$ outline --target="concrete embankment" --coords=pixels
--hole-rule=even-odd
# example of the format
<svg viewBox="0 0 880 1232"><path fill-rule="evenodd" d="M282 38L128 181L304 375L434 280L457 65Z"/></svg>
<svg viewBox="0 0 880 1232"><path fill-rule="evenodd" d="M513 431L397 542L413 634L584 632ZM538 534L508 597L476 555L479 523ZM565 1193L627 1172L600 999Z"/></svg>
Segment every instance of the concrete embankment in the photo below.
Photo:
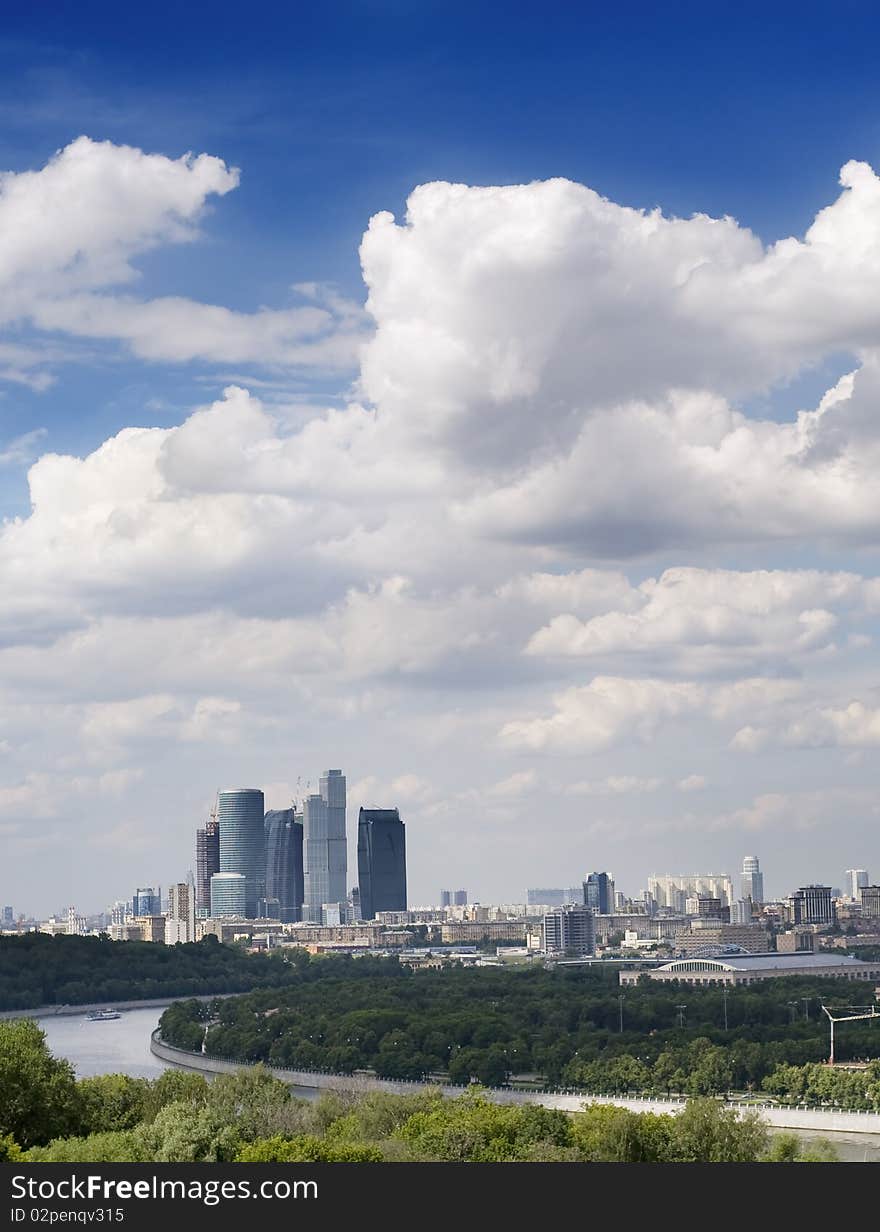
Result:
<svg viewBox="0 0 880 1232"><path fill-rule="evenodd" d="M788 1108L774 1105L730 1103L725 1106L742 1111L755 1109L770 1127L796 1130L844 1133L880 1134L880 1113L858 1112L830 1109ZM678 1098L635 1098L567 1092L531 1092L505 1088L489 1088L485 1092L488 1098L499 1103L532 1103L569 1112L581 1111L587 1104L613 1105L635 1111L675 1115L684 1108L686 1101ZM399 1094L410 1093L428 1087L426 1083L382 1079L362 1074L349 1075L266 1066L270 1073L294 1088L364 1092L375 1090ZM162 1043L157 1029L152 1035L150 1049L155 1056L168 1064L208 1074L233 1073L247 1065L187 1051ZM452 1096L461 1095L466 1088L458 1086L441 1086L442 1093Z"/></svg>

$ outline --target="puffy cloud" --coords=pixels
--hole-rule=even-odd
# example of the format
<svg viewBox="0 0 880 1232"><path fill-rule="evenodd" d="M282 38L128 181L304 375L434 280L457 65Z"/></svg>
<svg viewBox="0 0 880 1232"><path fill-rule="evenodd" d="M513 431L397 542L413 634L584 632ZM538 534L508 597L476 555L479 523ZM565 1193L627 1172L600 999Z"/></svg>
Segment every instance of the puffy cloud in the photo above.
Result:
<svg viewBox="0 0 880 1232"><path fill-rule="evenodd" d="M247 313L174 296L145 300L118 291L138 279L137 258L159 247L194 240L208 200L230 193L239 183L239 170L208 154L175 158L81 137L55 154L41 170L0 174L0 325L28 323L40 331L125 342L141 358L174 362L194 360L228 364L241 362L334 369L352 367L365 331L362 309L313 283L292 288L298 298L313 301L304 306ZM0 348L0 377L41 388L52 378L38 370L53 357L45 348L18 346L4 368Z"/></svg>
<svg viewBox="0 0 880 1232"><path fill-rule="evenodd" d="M661 725L703 714L719 723L724 723L745 712L752 714L776 713L802 691L800 683L757 678L711 687L696 682L597 676L588 685L569 688L553 697L554 710L550 715L513 720L503 725L500 734L501 745L511 748L569 753L602 751L627 739L649 743Z"/></svg>
<svg viewBox="0 0 880 1232"><path fill-rule="evenodd" d="M530 639L525 653L582 659L617 657L661 659L672 670L746 669L750 663L779 663L808 653L833 649L839 619L828 607L863 605L868 600L863 579L853 574L812 571L737 571L707 570L690 567L671 569L634 587L623 610L611 610L583 621L569 612L557 616Z"/></svg>
<svg viewBox="0 0 880 1232"><path fill-rule="evenodd" d="M565 795L576 796L606 796L653 793L663 785L663 779L658 777L645 778L629 775L610 776L603 780L589 780L577 781L564 788Z"/></svg>
<svg viewBox="0 0 880 1232"><path fill-rule="evenodd" d="M735 747L748 751L756 751L774 744L795 748L847 747L856 748L868 748L880 745L880 707L869 705L860 700L853 700L842 706L812 705L782 727L745 726L736 733L733 743Z"/></svg>

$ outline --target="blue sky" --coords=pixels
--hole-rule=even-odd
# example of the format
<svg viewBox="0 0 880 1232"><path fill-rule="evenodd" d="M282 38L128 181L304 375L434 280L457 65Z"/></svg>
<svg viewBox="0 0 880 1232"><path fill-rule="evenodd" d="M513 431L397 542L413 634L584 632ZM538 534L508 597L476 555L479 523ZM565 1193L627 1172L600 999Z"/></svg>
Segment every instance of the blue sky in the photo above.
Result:
<svg viewBox="0 0 880 1232"><path fill-rule="evenodd" d="M726 6L333 3L204 8L158 3L145 10L49 4L5 20L0 54L0 211L11 206L0 266L0 516L0 583L15 600L0 632L0 816L15 880L33 908L100 906L135 883L175 879L188 868L190 835L231 766L283 805L300 777L342 764L356 802L400 807L411 823L412 892L419 902L453 882L498 900L607 866L633 894L660 863L735 866L754 846L775 892L879 862L871 759L880 734L876 655L878 510L874 508L880 235L880 104L875 55L880 17L863 3ZM82 883L70 876L73 851L93 861ZM321 320L317 345L296 311ZM644 221L654 208L681 226Z"/></svg>

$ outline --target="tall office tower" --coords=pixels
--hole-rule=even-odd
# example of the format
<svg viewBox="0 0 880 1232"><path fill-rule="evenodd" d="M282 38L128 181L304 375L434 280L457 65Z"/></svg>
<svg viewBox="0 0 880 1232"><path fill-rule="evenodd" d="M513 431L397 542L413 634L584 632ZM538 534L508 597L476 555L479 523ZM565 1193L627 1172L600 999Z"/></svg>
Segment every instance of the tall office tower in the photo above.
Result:
<svg viewBox="0 0 880 1232"><path fill-rule="evenodd" d="M14 924L14 911L12 906L6 905L2 909L2 919L4 925Z"/></svg>
<svg viewBox="0 0 880 1232"><path fill-rule="evenodd" d="M601 914L612 914L614 910L614 882L610 875L604 872L593 872L588 875L583 883L583 904L592 908L594 912Z"/></svg>
<svg viewBox="0 0 880 1232"><path fill-rule="evenodd" d="M468 904L468 895L467 890L463 889L454 890L453 901L452 905L459 906L463 906Z"/></svg>
<svg viewBox="0 0 880 1232"><path fill-rule="evenodd" d="M749 925L752 921L752 900L747 897L733 903L730 908L730 924L741 924Z"/></svg>
<svg viewBox="0 0 880 1232"><path fill-rule="evenodd" d="M846 891L849 898L859 901L861 889L869 884L869 878L868 871L864 869L848 869L846 872Z"/></svg>
<svg viewBox="0 0 880 1232"><path fill-rule="evenodd" d="M195 871L196 891L196 909L206 912L210 910L210 881L213 874L220 871L220 830L216 816L212 815L205 827L196 830L196 867Z"/></svg>
<svg viewBox="0 0 880 1232"><path fill-rule="evenodd" d="M860 899L862 907L862 913L863 917L875 918L880 916L880 886L867 885L861 888L860 893Z"/></svg>
<svg viewBox="0 0 880 1232"><path fill-rule="evenodd" d="M246 904L244 913L247 918L256 918L258 900L265 895L266 858L265 853L264 798L262 790L253 788L239 788L220 791L218 798L218 817L220 833L220 873L241 874L245 879Z"/></svg>
<svg viewBox="0 0 880 1232"><path fill-rule="evenodd" d="M798 889L791 899L794 924L829 924L834 922L835 916L831 887L818 885L810 885Z"/></svg>
<svg viewBox="0 0 880 1232"><path fill-rule="evenodd" d="M266 901L277 900L279 917L283 923L300 921L304 896L303 855L303 824L297 820L294 808L282 810L269 810L265 815L266 878L265 885Z"/></svg>
<svg viewBox="0 0 880 1232"><path fill-rule="evenodd" d="M169 903L164 936L165 944L185 943L195 941L195 900L194 885L190 882L173 884L169 891Z"/></svg>
<svg viewBox="0 0 880 1232"><path fill-rule="evenodd" d="M440 908L449 908L452 904L452 898L453 892L448 889L441 889L440 894Z"/></svg>
<svg viewBox="0 0 880 1232"><path fill-rule="evenodd" d="M322 923L324 904L345 902L347 898L347 843L345 829L346 795L346 779L340 770L330 770L320 777L320 794L307 796L303 806L304 878L304 918L315 923Z"/></svg>
<svg viewBox="0 0 880 1232"><path fill-rule="evenodd" d="M743 860L741 876L741 899L749 899L756 904L763 904L764 900L763 887L763 876L760 870L758 856L746 856Z"/></svg>
<svg viewBox="0 0 880 1232"><path fill-rule="evenodd" d="M397 809L366 809L359 810L357 847L360 906L363 920L373 919L378 911L405 911L407 906L405 837L405 824L401 820Z"/></svg>
<svg viewBox="0 0 880 1232"><path fill-rule="evenodd" d="M545 953L581 955L593 954L595 947L595 921L592 909L582 904L568 904L544 915L543 921L543 948Z"/></svg>
<svg viewBox="0 0 880 1232"><path fill-rule="evenodd" d="M136 889L132 902L132 914L137 917L153 916L161 914L161 888L158 894L150 887Z"/></svg>
<svg viewBox="0 0 880 1232"><path fill-rule="evenodd" d="M242 873L219 872L211 877L211 902L210 909L211 917L237 917L256 918L254 913L248 914L248 878Z"/></svg>

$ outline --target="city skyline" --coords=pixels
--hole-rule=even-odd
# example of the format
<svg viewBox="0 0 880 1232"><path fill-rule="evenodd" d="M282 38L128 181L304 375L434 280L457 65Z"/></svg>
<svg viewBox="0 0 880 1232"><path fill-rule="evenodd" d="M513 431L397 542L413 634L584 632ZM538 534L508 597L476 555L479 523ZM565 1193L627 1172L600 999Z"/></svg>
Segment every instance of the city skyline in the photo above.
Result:
<svg viewBox="0 0 880 1232"><path fill-rule="evenodd" d="M11 14L0 58L0 593L0 838L8 882L39 913L73 900L88 904L191 867L191 835L228 779L262 785L265 810L288 809L309 766L345 765L349 808L398 807L409 828L411 901L463 881L485 901L613 868L619 886L641 887L655 871L722 868L737 882L744 853L759 852L769 894L826 880L839 864L880 868L880 654L880 415L880 142L874 120L876 16L854 13L827 28L821 90L815 82L815 32L792 5L732 22L724 39L708 9L677 23L645 5L639 15L569 5L546 27L521 3L491 11L327 4L303 23L291 7L237 44L236 74L229 75L229 30L180 11L173 40L84 14L53 19L51 44L33 14Z"/></svg>

